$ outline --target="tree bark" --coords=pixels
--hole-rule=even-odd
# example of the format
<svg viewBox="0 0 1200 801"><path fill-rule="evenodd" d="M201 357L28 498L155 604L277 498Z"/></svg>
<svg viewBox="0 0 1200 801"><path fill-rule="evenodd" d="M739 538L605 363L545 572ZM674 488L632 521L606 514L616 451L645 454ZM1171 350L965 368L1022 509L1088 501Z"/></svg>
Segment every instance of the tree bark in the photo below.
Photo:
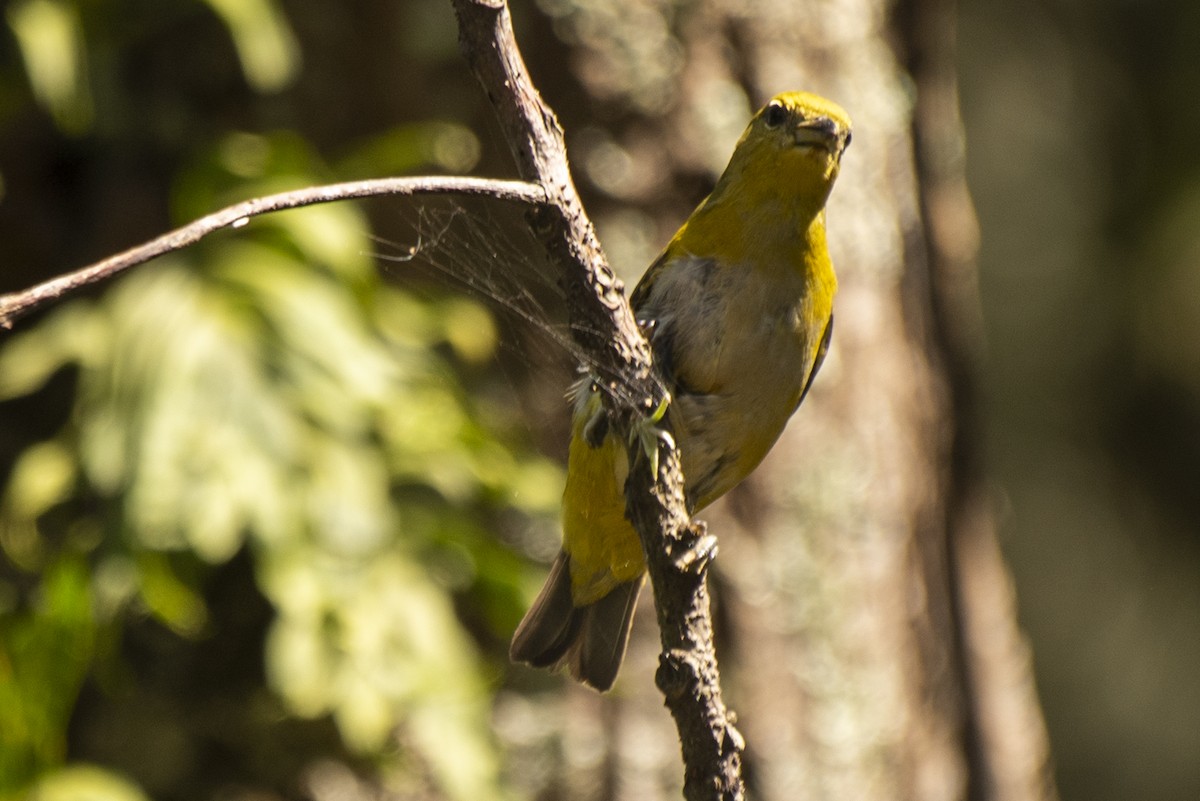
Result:
<svg viewBox="0 0 1200 801"><path fill-rule="evenodd" d="M716 566L717 641L729 702L747 739L745 758L749 795L757 798L1048 801L1055 797L1045 732L980 464L975 368L979 350L974 217L965 183L953 66L954 7L950 0L827 0L823 2L698 0L685 6L616 0L602 8L566 1L554 4L558 25L578 42L571 57L587 103L622 108L606 135L633 165L626 172L667 182L668 191L654 190L655 180L617 182L599 169L592 171L595 218L602 234L629 232L631 202L656 231L670 231L688 210L679 200L720 169L749 111L778 90L809 88L846 106L854 121L854 140L829 206L830 241L840 281L833 348L809 398L763 466L745 484L704 516L723 545ZM621 740L667 736L645 682L637 682L623 707L609 719L611 772L629 779L612 787L612 798L672 797L666 774ZM651 647L635 640L627 672L650 670ZM667 66L653 35L676 41L677 64ZM605 240L612 252L637 252L635 246Z"/></svg>

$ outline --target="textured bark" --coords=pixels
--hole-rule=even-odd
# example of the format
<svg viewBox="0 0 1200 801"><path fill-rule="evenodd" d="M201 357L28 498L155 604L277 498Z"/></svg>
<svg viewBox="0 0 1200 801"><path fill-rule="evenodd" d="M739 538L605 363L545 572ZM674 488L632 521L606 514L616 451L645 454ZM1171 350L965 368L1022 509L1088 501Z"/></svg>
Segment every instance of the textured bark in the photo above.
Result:
<svg viewBox="0 0 1200 801"><path fill-rule="evenodd" d="M953 431L943 483L946 565L953 616L951 630L964 701L962 747L968 766L968 798L1002 801L1053 798L1056 794L1048 760L1049 747L1033 682L1030 652L1016 623L1016 605L1011 581L998 546L994 516L990 512L982 443L982 415L977 371L982 351L982 321L978 301L975 261L979 235L965 176L965 153L958 110L954 0L924 0L899 4L896 17L905 47L905 63L918 89L913 128L918 179L930 279L927 300L933 322L929 350L937 354L949 389Z"/></svg>
<svg viewBox="0 0 1200 801"><path fill-rule="evenodd" d="M565 293L572 334L596 379L612 391L605 394L611 420L624 440L638 416L652 413L662 400L661 383L655 380L649 347L639 329L580 202L568 164L563 130L531 82L515 40L505 0L454 0L463 51L492 104L523 178L543 188L549 202L536 208L529 223L544 242ZM675 721L684 765L683 796L691 801L740 801L744 794L740 754L744 745L724 706L713 644L707 581L710 551L703 550L703 526L690 523L684 507L679 455L671 443L669 421L664 418L653 464L638 448L630 448L631 468L626 487L627 513L642 540L660 628L662 654L655 680Z"/></svg>

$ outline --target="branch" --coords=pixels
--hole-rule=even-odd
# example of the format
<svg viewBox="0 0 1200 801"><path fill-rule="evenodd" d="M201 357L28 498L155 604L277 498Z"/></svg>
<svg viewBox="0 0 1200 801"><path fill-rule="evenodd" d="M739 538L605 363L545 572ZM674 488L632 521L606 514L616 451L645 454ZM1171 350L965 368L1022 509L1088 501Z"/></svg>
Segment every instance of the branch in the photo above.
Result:
<svg viewBox="0 0 1200 801"><path fill-rule="evenodd" d="M382 195L404 195L447 194L486 196L506 201L523 203L536 207L546 202L546 192L539 186L526 182L457 177L407 177L376 179L305 188L247 200L227 207L142 244L88 266L21 291L0 295L0 328L10 329L18 319L67 295L167 253L180 250L223 228L243 226L252 217L272 212L335 201Z"/></svg>
<svg viewBox="0 0 1200 801"><path fill-rule="evenodd" d="M531 221L558 268L567 299L573 335L602 379L617 392L609 392L610 416L624 433L659 405L663 392L651 362L651 353L624 296L622 283L612 274L571 179L561 126L532 84L516 44L505 0L453 0L459 24L461 48L493 106L523 178L545 188L548 203L536 209ZM739 757L744 745L722 701L712 635L706 580L707 566L716 549L713 538L706 536L702 524L690 524L683 500L683 479L677 450L664 441L660 443L657 476L639 449L631 452L631 471L626 486L627 513L642 541L654 593L663 649L656 679L678 728L685 767L684 795L689 801L741 799L744 795ZM617 408L619 398L638 399L631 407ZM670 414L661 427L670 430Z"/></svg>

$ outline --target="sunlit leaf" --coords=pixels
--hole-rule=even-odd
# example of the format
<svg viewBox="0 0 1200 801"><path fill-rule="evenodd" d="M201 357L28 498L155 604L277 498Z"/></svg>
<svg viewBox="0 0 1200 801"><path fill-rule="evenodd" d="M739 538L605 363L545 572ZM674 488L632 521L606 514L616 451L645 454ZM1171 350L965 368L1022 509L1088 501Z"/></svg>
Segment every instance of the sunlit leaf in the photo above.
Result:
<svg viewBox="0 0 1200 801"><path fill-rule="evenodd" d="M310 441L308 483L305 495L307 517L317 542L330 553L345 555L368 554L376 552L394 533L388 471L377 451L361 447L351 447L346 442L315 435Z"/></svg>
<svg viewBox="0 0 1200 801"><path fill-rule="evenodd" d="M40 325L13 338L0 352L0 400L22 396L36 391L58 370L69 364L90 364L108 347L108 333L103 321L89 304L77 302L63 308Z"/></svg>
<svg viewBox="0 0 1200 801"><path fill-rule="evenodd" d="M16 517L29 520L35 519L52 506L65 500L72 487L75 476L75 466L70 453L58 442L45 442L34 445L21 454L15 466L5 499L6 511Z"/></svg>
<svg viewBox="0 0 1200 801"><path fill-rule="evenodd" d="M462 125L446 122L431 122L399 125L364 142L338 164L338 174L346 178L376 177L382 174L404 175L412 173L431 165L451 173L466 173L475 167L481 155L481 144L473 131Z"/></svg>
<svg viewBox="0 0 1200 801"><path fill-rule="evenodd" d="M292 30L280 8L270 0L204 0L222 20L229 29L242 64L243 71L250 85L260 92L273 92L284 88L293 80L300 67L300 52Z"/></svg>
<svg viewBox="0 0 1200 801"><path fill-rule="evenodd" d="M68 134L78 135L87 131L93 121L93 105L87 78L85 43L81 33L78 12L74 5L60 0L18 0L8 8L6 16L20 49L35 97L50 112L58 126Z"/></svg>
<svg viewBox="0 0 1200 801"><path fill-rule="evenodd" d="M466 362L479 363L494 356L498 341L498 333L492 316L484 307L470 300L455 298L442 305L440 319L447 342L454 348L457 355Z"/></svg>
<svg viewBox="0 0 1200 801"><path fill-rule="evenodd" d="M270 636L268 666L271 682L298 712L313 714L333 713L348 745L367 754L384 746L395 720L408 721L412 736L421 746L420 754L452 799L496 798L497 761L486 733L486 695L474 668L474 657L446 597L402 551L394 549L368 561L291 560L269 572L264 587L273 598L278 592L281 615ZM297 586L305 587L306 604L288 598ZM318 645L326 639L333 648Z"/></svg>
<svg viewBox="0 0 1200 801"><path fill-rule="evenodd" d="M38 586L37 602L30 609L0 618L0 798L10 794L44 769L60 762L66 750L66 728L80 683L92 657L94 631L87 565L79 557L66 557L47 568Z"/></svg>
<svg viewBox="0 0 1200 801"><path fill-rule="evenodd" d="M149 801L149 797L133 782L107 769L97 766L76 764L53 771L39 780L29 796L29 801Z"/></svg>
<svg viewBox="0 0 1200 801"><path fill-rule="evenodd" d="M153 552L142 552L137 559L137 567L140 595L147 607L156 617L173 630L184 636L194 637L200 633L207 619L204 601L195 591L176 576L164 555Z"/></svg>

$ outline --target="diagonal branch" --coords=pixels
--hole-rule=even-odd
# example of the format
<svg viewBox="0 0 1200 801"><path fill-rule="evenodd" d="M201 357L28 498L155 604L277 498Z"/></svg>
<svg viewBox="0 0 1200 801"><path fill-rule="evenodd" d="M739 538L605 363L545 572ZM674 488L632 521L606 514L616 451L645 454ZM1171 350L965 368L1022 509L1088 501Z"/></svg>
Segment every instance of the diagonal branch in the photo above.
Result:
<svg viewBox="0 0 1200 801"><path fill-rule="evenodd" d="M572 182L561 127L533 85L517 48L505 0L454 0L463 52L493 105L523 178L544 187L549 201L530 218L558 269L567 299L573 334L605 382L621 391L606 393L612 404L610 415L626 434L660 403L662 390L651 363L651 353L624 296L623 287L609 267ZM707 566L716 548L700 524L691 524L683 502L683 482L678 453L670 443L660 440L657 476L640 451L631 451L631 472L626 485L627 512L642 540L655 598L663 651L656 679L678 728L685 767L684 794L689 801L742 799L744 793L740 770L741 736L734 727L721 697L706 583ZM636 408L618 408L618 398L637 398Z"/></svg>
<svg viewBox="0 0 1200 801"><path fill-rule="evenodd" d="M526 182L457 177L405 177L367 180L304 188L247 200L227 207L139 245L88 266L21 291L0 295L0 328L10 329L17 320L34 311L80 289L108 279L128 269L170 252L178 251L223 228L241 226L252 217L272 212L335 201L382 195L409 195L446 194L487 196L511 202L524 203L536 207L546 201L546 194L540 186Z"/></svg>

